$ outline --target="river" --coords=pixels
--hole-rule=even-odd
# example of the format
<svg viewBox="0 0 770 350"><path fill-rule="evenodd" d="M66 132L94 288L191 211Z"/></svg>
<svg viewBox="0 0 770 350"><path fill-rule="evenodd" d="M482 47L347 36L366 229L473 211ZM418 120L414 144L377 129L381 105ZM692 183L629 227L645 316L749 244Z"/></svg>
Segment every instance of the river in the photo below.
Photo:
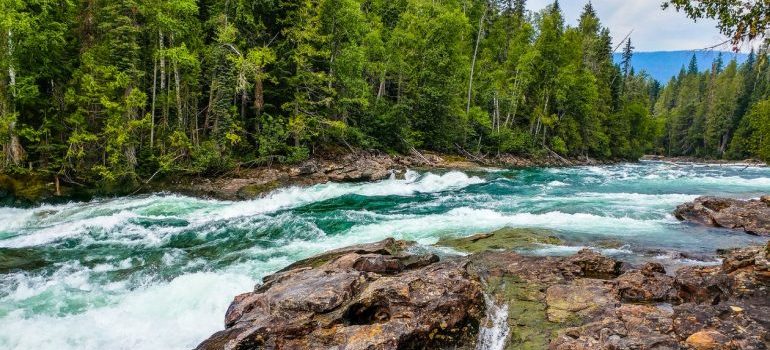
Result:
<svg viewBox="0 0 770 350"><path fill-rule="evenodd" d="M656 259L669 265L713 263L713 250L761 242L759 237L679 223L670 213L679 204L706 194L751 199L770 192L770 169L737 166L677 165L668 163L644 162L611 166L512 170L494 169L459 172L409 172L382 182L358 184L330 184L278 190L260 199L238 202L207 200L167 194L107 199L61 205L45 205L30 209L0 208L0 349L188 349L223 327L223 315L234 295L250 290L262 277L300 259L329 249L393 237L430 245L445 236L462 236L507 227L533 227L551 229L569 244L562 246L541 246L527 254L564 255L589 246L626 260ZM453 254L445 249L437 249L443 254Z"/></svg>

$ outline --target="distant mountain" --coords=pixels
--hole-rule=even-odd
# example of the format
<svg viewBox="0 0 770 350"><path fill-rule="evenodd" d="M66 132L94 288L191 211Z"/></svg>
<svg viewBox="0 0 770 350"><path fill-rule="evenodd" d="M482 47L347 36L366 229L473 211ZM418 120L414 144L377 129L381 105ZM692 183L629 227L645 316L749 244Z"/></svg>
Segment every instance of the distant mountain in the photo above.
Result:
<svg viewBox="0 0 770 350"><path fill-rule="evenodd" d="M661 51L659 52L635 52L632 60L632 64L636 72L644 70L654 78L664 84L668 82L672 76L677 75L683 66L687 67L694 53L697 59L699 70L704 70L711 69L712 62L717 58L720 53L719 51ZM747 54L738 54L731 52L721 52L724 60L726 64L735 57L739 64L745 62L748 56ZM613 58L617 64L621 61L621 53L616 53Z"/></svg>

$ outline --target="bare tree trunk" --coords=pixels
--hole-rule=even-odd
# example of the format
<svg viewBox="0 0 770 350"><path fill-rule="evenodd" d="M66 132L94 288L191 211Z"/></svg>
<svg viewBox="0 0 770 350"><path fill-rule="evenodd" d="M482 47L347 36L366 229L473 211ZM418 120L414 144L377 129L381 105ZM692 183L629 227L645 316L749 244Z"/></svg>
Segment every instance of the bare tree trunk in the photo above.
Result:
<svg viewBox="0 0 770 350"><path fill-rule="evenodd" d="M159 30L159 50L160 56L159 54L160 64L160 72L161 78L160 85L160 89L163 90L165 89L165 76L166 72L165 67L165 62L164 43L164 36L163 32Z"/></svg>
<svg viewBox="0 0 770 350"><path fill-rule="evenodd" d="M261 115L264 107L264 87L263 82L261 77L262 73L261 68L257 73L255 77L254 96L254 106L257 116Z"/></svg>
<svg viewBox="0 0 770 350"><path fill-rule="evenodd" d="M536 137L539 133L539 129L540 130L542 116L548 113L548 107L550 96L549 89L546 89L546 97L544 105L544 108L540 116L538 116L537 123L534 134Z"/></svg>
<svg viewBox="0 0 770 350"><path fill-rule="evenodd" d="M488 9L488 5L484 10L484 11L480 19L479 24L476 42L470 71L468 92L467 97L467 101L466 114L469 114L470 110L472 93L473 82L475 66L476 61L480 42L483 29L483 23L485 19Z"/></svg>
<svg viewBox="0 0 770 350"><path fill-rule="evenodd" d="M126 158L127 164L133 172L138 163L136 156L136 149L134 145L129 143L124 149L124 154ZM125 119L129 122L137 119L137 112L135 107L131 107L126 110L125 115ZM131 95L134 88L129 86L124 93L124 97L126 98Z"/></svg>
<svg viewBox="0 0 770 350"><path fill-rule="evenodd" d="M175 83L175 94L177 110L177 115L178 125L181 129L185 124L185 117L183 112L181 96L181 79L178 67L178 63L176 59L172 61ZM174 37L172 33L170 36L170 42L172 46L174 43Z"/></svg>
<svg viewBox="0 0 770 350"><path fill-rule="evenodd" d="M55 195L57 196L62 196L60 184L60 179L58 175L56 175L55 178Z"/></svg>
<svg viewBox="0 0 770 350"><path fill-rule="evenodd" d="M167 76L166 71L166 64L164 42L164 35L162 31L159 31L159 35L160 69L160 87L161 95L165 90L166 94L162 101L163 101L162 105L163 111L162 115L163 117L163 122L164 126L168 127L168 92L166 89L166 80Z"/></svg>
<svg viewBox="0 0 770 350"><path fill-rule="evenodd" d="M23 160L25 153L15 129L16 123L15 119L8 124L9 141L5 147L6 155L6 160L16 166L18 166ZM16 74L15 69L12 63L10 63L8 69L10 93L12 98L16 97L15 87L16 83ZM10 60L13 60L13 32L9 29L7 34L8 38L8 49L7 53ZM10 101L9 105L10 113L15 113L14 103Z"/></svg>
<svg viewBox="0 0 770 350"><path fill-rule="evenodd" d="M381 99L384 93L385 87L385 74L383 73L379 84L378 91L376 99L379 100Z"/></svg>
<svg viewBox="0 0 770 350"><path fill-rule="evenodd" d="M400 103L401 101L402 87L402 83L403 77L401 69L399 71L397 89L397 103Z"/></svg>
<svg viewBox="0 0 770 350"><path fill-rule="evenodd" d="M24 158L25 152L18 136L15 131L16 121L12 121L9 126L9 140L6 152L7 152L7 156L11 163L16 166L20 165Z"/></svg>
<svg viewBox="0 0 770 350"><path fill-rule="evenodd" d="M155 58L153 68L153 81L151 107L151 118L150 141L150 149L152 150L154 147L155 119L156 96L157 82L157 76L158 68L157 66L158 62Z"/></svg>
<svg viewBox="0 0 770 350"><path fill-rule="evenodd" d="M499 134L500 131L500 111L499 104L498 93L495 89L493 99L494 110L493 115L493 129L494 127Z"/></svg>
<svg viewBox="0 0 770 350"><path fill-rule="evenodd" d="M209 99L204 120L203 131L204 137L209 129L210 121L211 110L212 111L215 99L216 87L216 80L212 78L210 82L210 86Z"/></svg>
<svg viewBox="0 0 770 350"><path fill-rule="evenodd" d="M518 94L519 81L518 68L516 72L516 77L514 83L512 98L514 107L513 108L512 115L510 111L509 112L504 123L504 127L508 128L510 120L511 125L515 122L515 118L517 113L519 99Z"/></svg>

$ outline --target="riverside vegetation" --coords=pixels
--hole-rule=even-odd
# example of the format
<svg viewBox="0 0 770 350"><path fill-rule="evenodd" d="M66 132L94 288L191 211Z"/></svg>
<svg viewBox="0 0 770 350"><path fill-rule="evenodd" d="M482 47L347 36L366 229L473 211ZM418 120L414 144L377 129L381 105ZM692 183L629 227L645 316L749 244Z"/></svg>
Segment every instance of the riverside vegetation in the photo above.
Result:
<svg viewBox="0 0 770 350"><path fill-rule="evenodd" d="M630 64L633 48L627 40L621 65L613 64L610 32L603 27L590 3L584 8L577 26L567 26L557 1L538 13L525 10L525 1L334 0L260 1L181 0L170 2L135 0L116 2L96 0L72 1L3 1L0 10L0 161L3 171L21 182L102 188L106 191L133 190L139 182L185 174L216 175L232 169L279 162L295 163L331 149L376 149L397 154L419 149L479 156L510 153L535 157L557 154L564 157L635 158L645 152L767 158L766 115L767 50L763 48L743 67L716 65L712 73L689 71L663 88L642 72L634 72Z"/></svg>

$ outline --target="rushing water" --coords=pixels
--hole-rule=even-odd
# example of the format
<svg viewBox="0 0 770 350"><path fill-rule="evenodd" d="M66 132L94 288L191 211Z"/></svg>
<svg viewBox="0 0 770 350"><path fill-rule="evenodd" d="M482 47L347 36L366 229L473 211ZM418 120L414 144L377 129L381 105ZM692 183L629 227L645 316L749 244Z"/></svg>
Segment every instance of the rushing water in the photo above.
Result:
<svg viewBox="0 0 770 350"><path fill-rule="evenodd" d="M433 173L406 172L404 178L364 184L332 184L279 190L265 197L245 202L216 201L162 194L22 209L0 208L0 349L187 349L223 327L223 315L232 297L251 288L265 275L302 258L336 247L394 237L431 245L443 236L459 236L511 226L549 228L569 242L569 246L543 246L531 254L567 254L588 245L625 259L655 259L678 263L696 263L667 252L684 251L696 256L712 253L715 249L759 242L759 238L679 223L669 214L677 205L703 194L751 198L770 191L770 169L758 168L642 163L601 167Z"/></svg>

